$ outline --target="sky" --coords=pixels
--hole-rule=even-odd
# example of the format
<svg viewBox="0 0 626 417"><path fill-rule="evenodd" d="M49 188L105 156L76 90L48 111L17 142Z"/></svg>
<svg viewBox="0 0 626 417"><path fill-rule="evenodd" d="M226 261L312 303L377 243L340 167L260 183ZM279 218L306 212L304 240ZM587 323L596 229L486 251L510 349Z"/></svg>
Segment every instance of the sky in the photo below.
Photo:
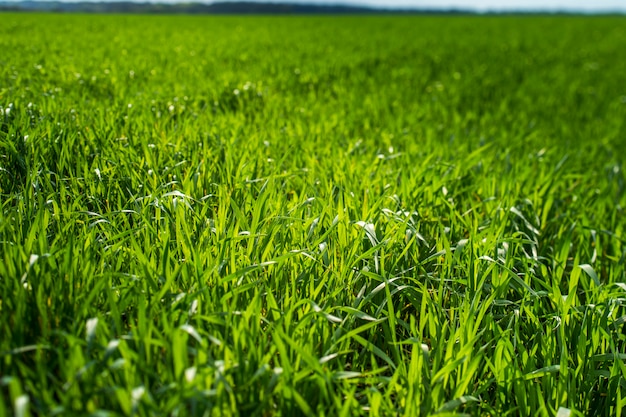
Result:
<svg viewBox="0 0 626 417"><path fill-rule="evenodd" d="M526 10L567 11L592 12L617 11L626 13L626 0L243 0L248 1L283 3L328 4L348 4L372 6L386 8L400 7L411 8L428 8L445 9L449 8L468 9L479 11ZM205 3L209 3L225 1L243 1L241 0L129 0L141 2L161 2L170 3L195 1ZM72 1L122 1L120 0L68 0Z"/></svg>
<svg viewBox="0 0 626 417"><path fill-rule="evenodd" d="M393 6L426 7L433 6L439 8L448 7L469 8L481 10L506 9L572 9L588 11L615 9L626 10L626 0L516 0L453 0L449 1L423 0L363 0L359 3L381 6ZM333 1L318 0L319 3Z"/></svg>
<svg viewBox="0 0 626 417"><path fill-rule="evenodd" d="M441 1L433 0L270 0L274 2L301 3L332 4L341 3L359 4L383 7L450 8L448 7L481 10L560 10L573 10L593 12L593 11L612 10L616 10L626 11L626 0L445 0Z"/></svg>

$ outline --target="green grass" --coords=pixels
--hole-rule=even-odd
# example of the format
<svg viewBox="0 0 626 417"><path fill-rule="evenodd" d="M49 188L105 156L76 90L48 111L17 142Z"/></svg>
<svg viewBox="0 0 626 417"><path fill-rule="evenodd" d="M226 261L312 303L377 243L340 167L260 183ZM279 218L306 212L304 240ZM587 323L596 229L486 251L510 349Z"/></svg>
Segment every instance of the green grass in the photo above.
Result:
<svg viewBox="0 0 626 417"><path fill-rule="evenodd" d="M0 14L0 416L57 415L286 416L417 415L552 416L623 416L626 405L626 282L625 261L626 19L614 17L220 17Z"/></svg>

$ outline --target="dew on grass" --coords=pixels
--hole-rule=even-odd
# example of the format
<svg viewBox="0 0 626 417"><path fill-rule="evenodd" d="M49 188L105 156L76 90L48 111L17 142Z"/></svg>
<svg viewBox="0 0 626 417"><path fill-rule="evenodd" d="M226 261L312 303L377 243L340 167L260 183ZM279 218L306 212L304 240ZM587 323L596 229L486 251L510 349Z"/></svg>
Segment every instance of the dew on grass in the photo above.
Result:
<svg viewBox="0 0 626 417"><path fill-rule="evenodd" d="M139 386L135 388L132 391L131 395L133 404L133 408L136 408L138 404L146 393L146 390L144 386Z"/></svg>
<svg viewBox="0 0 626 417"><path fill-rule="evenodd" d="M344 320L334 315L330 314L326 312L320 307L315 303L311 302L311 308L312 306L314 312L322 314L328 321L335 323L340 323Z"/></svg>
<svg viewBox="0 0 626 417"><path fill-rule="evenodd" d="M110 356L114 351L116 351L120 343L120 340L118 339L112 339L114 340L109 341L105 350L105 354L106 356Z"/></svg>
<svg viewBox="0 0 626 417"><path fill-rule="evenodd" d="M93 221L95 222L90 223L88 227L90 228L94 228L96 226L100 224L110 224L110 221L106 219L102 218L100 219Z"/></svg>
<svg viewBox="0 0 626 417"><path fill-rule="evenodd" d="M572 415L571 409L563 407L559 407L559 408L557 411L556 417L571 417Z"/></svg>
<svg viewBox="0 0 626 417"><path fill-rule="evenodd" d="M196 299L195 298L192 302L188 312L189 315L191 316L195 314L196 314L198 306L198 300Z"/></svg>
<svg viewBox="0 0 626 417"><path fill-rule="evenodd" d="M331 377L332 379L337 381L340 380L350 379L357 378L361 377L363 374L359 372L349 371L337 371L339 372L334 372Z"/></svg>
<svg viewBox="0 0 626 417"><path fill-rule="evenodd" d="M596 287L600 287L601 284L597 274L592 266L588 264L582 264L577 266L582 269L592 280L596 286Z"/></svg>
<svg viewBox="0 0 626 417"><path fill-rule="evenodd" d="M109 367L109 369L113 370L117 370L122 369L124 368L126 364L126 360L123 358L119 358L113 362Z"/></svg>
<svg viewBox="0 0 626 417"><path fill-rule="evenodd" d="M467 239L462 239L461 238L454 249L457 252L461 252L465 246L469 243L469 240Z"/></svg>
<svg viewBox="0 0 626 417"><path fill-rule="evenodd" d="M4 108L4 113L5 117L8 117L13 109L14 107L13 103L9 103L7 107ZM0 113L3 109L0 105Z"/></svg>
<svg viewBox="0 0 626 417"><path fill-rule="evenodd" d="M184 292L183 292L176 294L176 295L172 301L171 305L173 306L180 302L181 300L185 298L187 294ZM166 300L161 300L164 301Z"/></svg>
<svg viewBox="0 0 626 417"><path fill-rule="evenodd" d="M511 212L520 218L525 225L527 229L531 231L534 235L539 236L540 232L535 226L531 224L528 220L518 208L514 206L510 208L510 212Z"/></svg>
<svg viewBox="0 0 626 417"><path fill-rule="evenodd" d="M321 357L318 362L322 365L338 357L339 355L338 353L335 353L331 354Z"/></svg>
<svg viewBox="0 0 626 417"><path fill-rule="evenodd" d="M357 221L355 224L361 227L365 230L367 236L371 241L373 245L374 245L378 244L378 240L376 234L375 227L376 226L372 223L361 221Z"/></svg>
<svg viewBox="0 0 626 417"><path fill-rule="evenodd" d="M596 230L592 229L591 228L590 233L592 242L592 246L593 250L592 255L590 262L592 264L596 263L597 257L597 247L596 236L597 234Z"/></svg>
<svg viewBox="0 0 626 417"><path fill-rule="evenodd" d="M313 219L310 226L308 231L307 238L311 238L312 235L313 237L313 234L319 222L319 217Z"/></svg>
<svg viewBox="0 0 626 417"><path fill-rule="evenodd" d="M502 247L497 248L497 250L498 260L503 263L506 261L507 253L508 253L509 245L507 242L503 242L501 246Z"/></svg>
<svg viewBox="0 0 626 417"><path fill-rule="evenodd" d="M187 333L191 336L201 344L203 344L203 341L200 335L194 327L188 324L187 324L180 326L180 329Z"/></svg>
<svg viewBox="0 0 626 417"><path fill-rule="evenodd" d="M187 368L184 373L185 377L185 379L188 383L192 383L194 380L197 372L197 368L195 367L189 367L191 368Z"/></svg>
<svg viewBox="0 0 626 417"><path fill-rule="evenodd" d="M30 399L28 395L20 395L15 399L14 403L15 413L15 417L27 417L30 415L29 411Z"/></svg>
<svg viewBox="0 0 626 417"><path fill-rule="evenodd" d="M86 325L86 339L89 343L90 342L95 338L96 329L98 324L98 318L91 318L87 320Z"/></svg>

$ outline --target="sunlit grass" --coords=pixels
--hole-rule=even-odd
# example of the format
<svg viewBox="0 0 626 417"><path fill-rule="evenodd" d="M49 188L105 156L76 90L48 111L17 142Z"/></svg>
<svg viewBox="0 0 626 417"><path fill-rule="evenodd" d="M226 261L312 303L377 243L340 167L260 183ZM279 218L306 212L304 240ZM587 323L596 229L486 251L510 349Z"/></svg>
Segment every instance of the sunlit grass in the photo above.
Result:
<svg viewBox="0 0 626 417"><path fill-rule="evenodd" d="M246 18L0 14L0 401L0 415L460 415L620 416L626 403L624 193L623 152L626 146L626 26L623 18L355 17Z"/></svg>

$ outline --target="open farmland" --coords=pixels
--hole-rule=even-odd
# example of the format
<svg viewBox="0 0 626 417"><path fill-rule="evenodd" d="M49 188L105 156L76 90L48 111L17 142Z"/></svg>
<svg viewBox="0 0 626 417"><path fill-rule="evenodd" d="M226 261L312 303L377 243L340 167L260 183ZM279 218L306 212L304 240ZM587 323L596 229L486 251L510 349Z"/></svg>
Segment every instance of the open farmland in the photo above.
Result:
<svg viewBox="0 0 626 417"><path fill-rule="evenodd" d="M626 274L625 269L626 17L227 17L0 14L0 416L57 415L288 416L415 415L554 416L619 416L626 405Z"/></svg>

